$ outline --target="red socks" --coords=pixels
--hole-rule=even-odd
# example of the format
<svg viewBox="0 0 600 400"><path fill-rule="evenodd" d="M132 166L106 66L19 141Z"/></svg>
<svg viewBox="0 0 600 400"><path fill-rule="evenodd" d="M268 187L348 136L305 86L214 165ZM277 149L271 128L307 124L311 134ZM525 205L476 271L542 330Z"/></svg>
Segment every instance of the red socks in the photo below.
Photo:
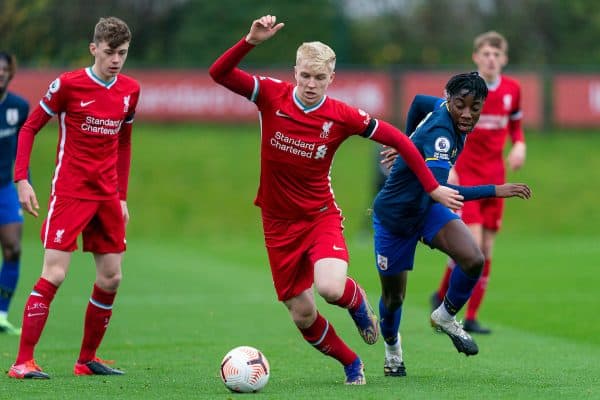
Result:
<svg viewBox="0 0 600 400"><path fill-rule="evenodd" d="M89 301L85 317L84 333L78 363L85 363L94 359L97 350L105 334L112 312L112 308L116 292L108 292L94 285L92 294Z"/></svg>
<svg viewBox="0 0 600 400"><path fill-rule="evenodd" d="M352 278L347 277L344 291L341 297L336 301L331 303L350 310L351 311L356 311L363 301L363 296L359 286Z"/></svg>
<svg viewBox="0 0 600 400"><path fill-rule="evenodd" d="M46 323L49 313L50 304L54 297L58 288L46 279L40 277L38 281L35 285L25 305L22 323L22 330L19 348L15 364L21 364L34 358L34 349L39 340Z"/></svg>
<svg viewBox="0 0 600 400"><path fill-rule="evenodd" d="M478 310L480 306L486 291L490 273L491 264L491 260L486 259L484 263L482 274L473 290L469 301L467 307L465 314L465 320L472 320L476 319Z"/></svg>
<svg viewBox="0 0 600 400"><path fill-rule="evenodd" d="M357 356L336 333L336 332L331 324L317 312L317 317L314 323L308 328L300 330L305 340L322 353L332 357L339 361L345 366L351 364L357 357Z"/></svg>

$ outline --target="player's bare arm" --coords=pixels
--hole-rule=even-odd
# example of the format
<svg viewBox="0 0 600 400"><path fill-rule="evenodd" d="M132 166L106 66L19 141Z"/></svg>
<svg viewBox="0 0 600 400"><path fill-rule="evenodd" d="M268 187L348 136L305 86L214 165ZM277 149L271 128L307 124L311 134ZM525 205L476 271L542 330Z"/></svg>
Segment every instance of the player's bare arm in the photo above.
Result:
<svg viewBox="0 0 600 400"><path fill-rule="evenodd" d="M125 225L127 225L130 217L129 216L128 208L127 203L125 200L121 200L120 202Z"/></svg>
<svg viewBox="0 0 600 400"><path fill-rule="evenodd" d="M515 171L519 169L524 165L526 156L526 143L518 141L513 144L511 149L507 157L507 164L511 171Z"/></svg>
<svg viewBox="0 0 600 400"><path fill-rule="evenodd" d="M39 206L37 198L34 190L30 183L26 180L19 180L17 183L18 196L21 206L25 211L34 216L38 218L38 212Z"/></svg>
<svg viewBox="0 0 600 400"><path fill-rule="evenodd" d="M526 184L520 183L505 183L507 184L499 185L495 186L496 193L496 197L506 198L511 197L518 197L524 199L529 199L531 196L531 189Z"/></svg>
<svg viewBox="0 0 600 400"><path fill-rule="evenodd" d="M277 33L280 29L284 27L284 23L276 23L276 16L266 15L254 20L246 37L246 41L250 44L257 45L269 39Z"/></svg>

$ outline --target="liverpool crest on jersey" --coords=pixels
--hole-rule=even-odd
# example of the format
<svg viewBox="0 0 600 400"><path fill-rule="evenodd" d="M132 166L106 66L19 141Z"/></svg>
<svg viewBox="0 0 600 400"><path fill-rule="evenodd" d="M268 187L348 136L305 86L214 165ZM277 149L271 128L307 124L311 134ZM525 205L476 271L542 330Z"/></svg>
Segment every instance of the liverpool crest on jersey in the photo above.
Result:
<svg viewBox="0 0 600 400"><path fill-rule="evenodd" d="M17 124L19 120L19 110L15 108L8 108L6 111L6 121L8 125L12 125L13 126Z"/></svg>
<svg viewBox="0 0 600 400"><path fill-rule="evenodd" d="M333 123L332 121L328 121L323 123L322 130L320 135L321 136L319 137L324 139L329 137L329 134Z"/></svg>

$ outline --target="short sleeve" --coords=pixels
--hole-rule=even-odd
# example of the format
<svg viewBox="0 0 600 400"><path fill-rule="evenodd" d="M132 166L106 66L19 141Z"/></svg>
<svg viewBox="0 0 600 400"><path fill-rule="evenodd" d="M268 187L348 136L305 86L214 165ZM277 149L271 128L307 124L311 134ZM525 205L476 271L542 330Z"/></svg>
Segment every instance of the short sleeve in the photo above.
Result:
<svg viewBox="0 0 600 400"><path fill-rule="evenodd" d="M341 102L339 106L343 108L344 123L348 130L349 134L358 134L367 138L372 136L376 127L376 123L372 123L373 121L377 122L367 112L359 108L352 107Z"/></svg>
<svg viewBox="0 0 600 400"><path fill-rule="evenodd" d="M255 76L255 86L251 95L250 100L254 102L260 110L262 109L270 103L272 99L278 96L285 91L289 83L271 77Z"/></svg>
<svg viewBox="0 0 600 400"><path fill-rule="evenodd" d="M64 100L66 98L65 93L67 89L65 87L65 80L63 76L61 76L51 82L46 93L40 102L40 106L50 115L53 116L63 110Z"/></svg>

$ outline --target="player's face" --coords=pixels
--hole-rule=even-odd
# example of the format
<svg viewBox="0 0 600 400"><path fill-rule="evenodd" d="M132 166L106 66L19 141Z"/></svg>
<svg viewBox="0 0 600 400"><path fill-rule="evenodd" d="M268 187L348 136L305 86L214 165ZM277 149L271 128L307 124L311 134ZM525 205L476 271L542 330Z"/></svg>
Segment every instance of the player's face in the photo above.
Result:
<svg viewBox="0 0 600 400"><path fill-rule="evenodd" d="M504 51L498 48L488 45L484 45L477 50L473 55L473 60L477 67L480 74L487 82L494 82L500 74L507 61L507 57Z"/></svg>
<svg viewBox="0 0 600 400"><path fill-rule="evenodd" d="M301 59L295 67L295 77L297 85L297 94L304 105L309 106L315 105L323 98L330 83L333 81L334 73L325 67L317 68L305 60Z"/></svg>
<svg viewBox="0 0 600 400"><path fill-rule="evenodd" d="M483 107L484 101L480 99L476 99L472 93L470 94L465 90L462 94L454 96L448 98L448 108L455 126L460 132L467 133L472 131L479 119Z"/></svg>
<svg viewBox="0 0 600 400"><path fill-rule="evenodd" d="M101 42L96 45L93 41L90 45L90 53L94 56L95 60L93 68L94 72L103 80L108 81L115 77L121 70L124 64L128 54L129 42L126 42L116 48L112 48L105 42Z"/></svg>
<svg viewBox="0 0 600 400"><path fill-rule="evenodd" d="M0 93L1 93L7 90L8 84L10 80L10 67L6 60L2 58L0 58Z"/></svg>

